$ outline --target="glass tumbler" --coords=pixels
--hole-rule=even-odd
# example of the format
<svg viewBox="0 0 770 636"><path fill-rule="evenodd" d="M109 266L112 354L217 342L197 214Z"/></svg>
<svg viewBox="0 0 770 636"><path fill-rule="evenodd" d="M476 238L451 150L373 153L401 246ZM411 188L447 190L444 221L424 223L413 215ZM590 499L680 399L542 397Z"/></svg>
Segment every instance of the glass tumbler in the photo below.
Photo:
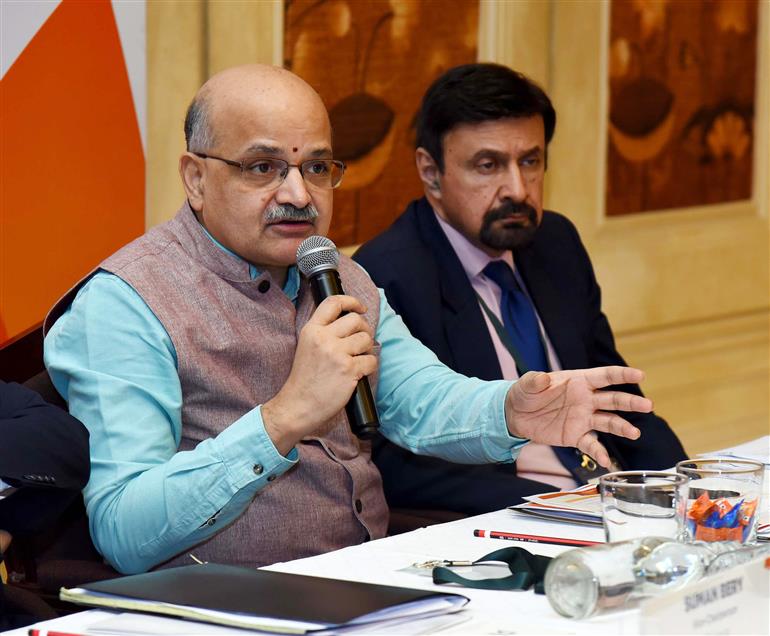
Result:
<svg viewBox="0 0 770 636"><path fill-rule="evenodd" d="M706 458L680 461L676 467L677 472L690 480L686 519L686 529L687 541L736 541L746 544L757 543L757 524L760 511L764 472L763 464L749 460L726 458Z"/></svg>
<svg viewBox="0 0 770 636"><path fill-rule="evenodd" d="M664 537L677 540L683 538L688 487L688 479L683 475L658 471L625 471L606 474L600 477L599 484L606 541L610 543L651 536Z"/></svg>

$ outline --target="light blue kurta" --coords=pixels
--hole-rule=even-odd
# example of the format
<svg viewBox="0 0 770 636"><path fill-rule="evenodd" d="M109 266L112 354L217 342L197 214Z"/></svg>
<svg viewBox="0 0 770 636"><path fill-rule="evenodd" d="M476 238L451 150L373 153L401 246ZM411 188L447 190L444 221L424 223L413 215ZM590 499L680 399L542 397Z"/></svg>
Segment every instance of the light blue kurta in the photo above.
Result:
<svg viewBox="0 0 770 636"><path fill-rule="evenodd" d="M120 278L103 270L91 278L80 290L71 306L54 325L45 339L45 361L55 387L69 402L70 412L88 427L91 437L92 476L84 492L92 536L97 547L112 565L124 573L142 572L208 538L238 517L246 508L257 491L292 467L299 457L295 448L285 457L278 452L265 431L259 404L215 437L201 442L193 451L177 452L182 430L182 395L175 349L167 332L136 291ZM415 452L435 455L458 463L513 462L525 441L508 435L503 405L510 381L485 382L460 376L441 364L433 353L411 336L380 290L380 318L375 337L382 347L376 402L381 421L381 432L392 441ZM291 267L283 291L296 303L300 280L296 267ZM260 273L251 265L252 279Z"/></svg>

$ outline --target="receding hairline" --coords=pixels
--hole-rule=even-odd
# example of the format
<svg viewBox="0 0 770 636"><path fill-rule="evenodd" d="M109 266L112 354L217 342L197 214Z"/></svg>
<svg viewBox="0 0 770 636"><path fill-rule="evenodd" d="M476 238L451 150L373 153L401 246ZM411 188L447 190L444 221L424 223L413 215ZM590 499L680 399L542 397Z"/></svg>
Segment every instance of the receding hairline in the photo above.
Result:
<svg viewBox="0 0 770 636"><path fill-rule="evenodd" d="M216 108L220 106L220 94L226 98L228 94L239 98L248 93L263 93L266 100L270 98L270 92L277 91L295 90L314 101L324 114L331 128L328 112L323 101L317 91L303 79L290 71L278 66L252 64L228 68L212 76L199 88L188 108L185 120L185 130L189 151L191 139L205 138L212 144L215 134L212 123ZM192 118L196 123L205 126L206 130L200 130L198 135L190 135L187 127Z"/></svg>

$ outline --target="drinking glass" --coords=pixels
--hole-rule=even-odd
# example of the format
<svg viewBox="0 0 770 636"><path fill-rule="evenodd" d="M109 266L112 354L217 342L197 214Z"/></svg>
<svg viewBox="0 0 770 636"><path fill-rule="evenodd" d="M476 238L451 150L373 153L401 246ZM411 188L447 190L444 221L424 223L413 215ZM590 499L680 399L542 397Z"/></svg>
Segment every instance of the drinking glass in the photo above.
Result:
<svg viewBox="0 0 770 636"><path fill-rule="evenodd" d="M653 536L677 539L683 538L688 486L688 479L684 475L655 471L626 471L611 473L601 476L599 482L605 533L607 542L617 542L636 538Z"/></svg>
<svg viewBox="0 0 770 636"><path fill-rule="evenodd" d="M686 520L686 540L717 541L737 541L751 545L757 541L757 522L759 517L764 473L764 464L749 460L726 458L706 458L680 461L676 467L677 472L690 480Z"/></svg>

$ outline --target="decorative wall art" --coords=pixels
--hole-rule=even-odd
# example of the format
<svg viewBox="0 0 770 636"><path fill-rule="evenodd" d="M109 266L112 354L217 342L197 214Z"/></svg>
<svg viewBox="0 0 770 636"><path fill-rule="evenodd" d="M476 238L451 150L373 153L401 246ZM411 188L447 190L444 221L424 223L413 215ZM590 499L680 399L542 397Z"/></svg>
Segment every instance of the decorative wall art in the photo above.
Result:
<svg viewBox="0 0 770 636"><path fill-rule="evenodd" d="M412 122L423 94L433 80L451 66L476 61L479 0L389 0L372 0L365 2L350 0L286 0L284 44L285 66L309 82L320 94L329 110L333 128L335 157L344 160L348 166L343 183L334 195L334 217L330 237L340 246L362 243L386 228L411 199L421 196L422 188L415 171Z"/></svg>
<svg viewBox="0 0 770 636"><path fill-rule="evenodd" d="M714 204L749 199L752 195L752 167L757 49L758 2L752 0L613 0L611 5L608 76L609 94L606 200L607 216L657 210Z"/></svg>

